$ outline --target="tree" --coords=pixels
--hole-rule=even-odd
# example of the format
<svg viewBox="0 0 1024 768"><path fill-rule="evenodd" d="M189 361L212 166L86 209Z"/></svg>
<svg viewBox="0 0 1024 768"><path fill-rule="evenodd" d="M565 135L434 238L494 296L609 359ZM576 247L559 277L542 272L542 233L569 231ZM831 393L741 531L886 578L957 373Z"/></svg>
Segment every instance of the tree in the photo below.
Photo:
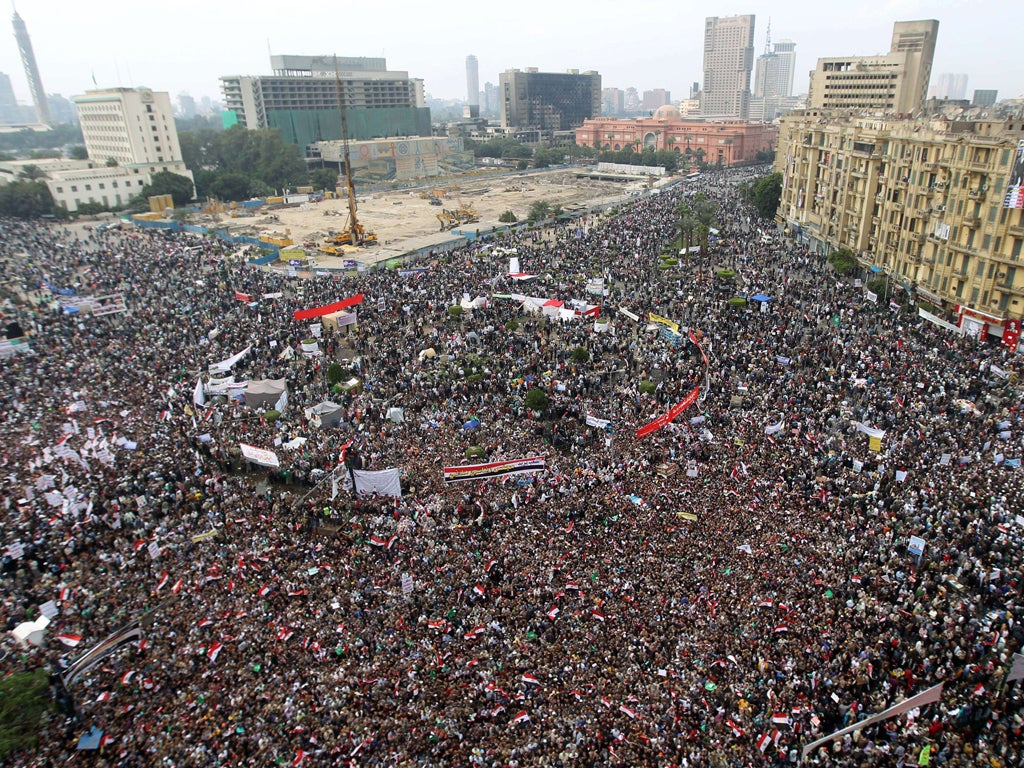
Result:
<svg viewBox="0 0 1024 768"><path fill-rule="evenodd" d="M329 384L332 385L338 384L342 379L344 375L344 371L342 367L339 363L335 362L329 365L326 372L326 377Z"/></svg>
<svg viewBox="0 0 1024 768"><path fill-rule="evenodd" d="M774 218L781 197L782 173L773 173L756 180L753 189L753 199L754 205L761 217L767 219Z"/></svg>
<svg viewBox="0 0 1024 768"><path fill-rule="evenodd" d="M582 364L590 361L590 353L585 347L579 346L574 349L571 358L575 364Z"/></svg>
<svg viewBox="0 0 1024 768"><path fill-rule="evenodd" d="M334 191L338 184L338 172L327 168L319 168L311 171L309 175L311 186L317 190Z"/></svg>
<svg viewBox="0 0 1024 768"><path fill-rule="evenodd" d="M855 270L857 266L856 258L850 249L844 247L830 253L827 260L835 270L841 274L849 274Z"/></svg>
<svg viewBox="0 0 1024 768"><path fill-rule="evenodd" d="M238 172L224 171L226 172L217 173L209 183L210 194L223 201L239 201L248 199L250 195L250 181L248 177Z"/></svg>
<svg viewBox="0 0 1024 768"><path fill-rule="evenodd" d="M547 394L544 390L534 387L528 391L524 399L524 405L529 411L542 412L548 407L549 402L549 398Z"/></svg>
<svg viewBox="0 0 1024 768"><path fill-rule="evenodd" d="M117 167L119 164L116 159L112 157L108 157L105 162L105 167Z"/></svg>
<svg viewBox="0 0 1024 768"><path fill-rule="evenodd" d="M552 207L550 202L546 200L537 200L532 203L529 210L527 219L531 224L546 219L552 215Z"/></svg>
<svg viewBox="0 0 1024 768"><path fill-rule="evenodd" d="M84 145L76 145L69 148L68 154L69 158L75 160L88 160L88 153Z"/></svg>
<svg viewBox="0 0 1024 768"><path fill-rule="evenodd" d="M150 184L144 187L141 194L147 198L151 196L167 194L171 196L175 206L186 205L193 200L194 194L193 182L187 177L170 172L159 172L152 175Z"/></svg>
<svg viewBox="0 0 1024 768"><path fill-rule="evenodd" d="M53 198L45 182L32 180L17 180L0 186L0 214L18 218L27 219L53 215L57 212Z"/></svg>
<svg viewBox="0 0 1024 768"><path fill-rule="evenodd" d="M512 210L505 210L499 217L499 222L504 223L515 223L519 220Z"/></svg>
<svg viewBox="0 0 1024 768"><path fill-rule="evenodd" d="M32 749L37 746L42 714L53 705L49 695L48 675L45 669L39 667L31 672L16 672L5 677L0 682L0 759L6 758L16 752Z"/></svg>
<svg viewBox="0 0 1024 768"><path fill-rule="evenodd" d="M29 157L31 159L60 159L62 156L62 152L58 149L37 149L30 152Z"/></svg>
<svg viewBox="0 0 1024 768"><path fill-rule="evenodd" d="M18 178L29 181L38 180L45 177L45 173L37 166L33 164L27 164L21 168L18 174Z"/></svg>

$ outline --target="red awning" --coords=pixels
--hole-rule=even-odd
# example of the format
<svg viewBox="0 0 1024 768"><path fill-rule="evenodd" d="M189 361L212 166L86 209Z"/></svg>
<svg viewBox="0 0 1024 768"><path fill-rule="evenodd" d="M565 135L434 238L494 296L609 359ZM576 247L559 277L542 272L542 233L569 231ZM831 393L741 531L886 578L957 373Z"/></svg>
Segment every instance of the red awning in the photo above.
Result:
<svg viewBox="0 0 1024 768"><path fill-rule="evenodd" d="M293 316L298 321L311 319L323 316L331 313L340 311L359 304L363 302L363 294L359 294L329 305L296 311Z"/></svg>

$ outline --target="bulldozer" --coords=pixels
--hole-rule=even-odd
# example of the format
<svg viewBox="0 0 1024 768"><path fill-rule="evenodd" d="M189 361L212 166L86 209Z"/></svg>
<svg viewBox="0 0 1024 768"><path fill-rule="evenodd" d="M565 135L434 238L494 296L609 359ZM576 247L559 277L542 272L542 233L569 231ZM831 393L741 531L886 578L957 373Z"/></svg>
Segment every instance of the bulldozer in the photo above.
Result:
<svg viewBox="0 0 1024 768"><path fill-rule="evenodd" d="M453 229L458 226L479 221L479 217L474 209L467 207L461 207L453 210L447 209L443 209L441 213L436 215L441 225L441 231L445 231Z"/></svg>

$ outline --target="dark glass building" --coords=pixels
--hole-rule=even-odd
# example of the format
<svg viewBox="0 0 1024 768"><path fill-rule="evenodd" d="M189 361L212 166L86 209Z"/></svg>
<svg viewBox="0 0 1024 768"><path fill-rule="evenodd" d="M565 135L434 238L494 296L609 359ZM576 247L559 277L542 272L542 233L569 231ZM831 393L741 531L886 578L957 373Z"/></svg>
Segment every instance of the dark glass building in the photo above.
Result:
<svg viewBox="0 0 1024 768"><path fill-rule="evenodd" d="M601 116L601 78L598 72L571 70L565 73L542 73L533 68L524 70L512 69L501 73L499 83L501 98L501 124L507 128L536 128L546 131L565 131L581 126L584 120Z"/></svg>

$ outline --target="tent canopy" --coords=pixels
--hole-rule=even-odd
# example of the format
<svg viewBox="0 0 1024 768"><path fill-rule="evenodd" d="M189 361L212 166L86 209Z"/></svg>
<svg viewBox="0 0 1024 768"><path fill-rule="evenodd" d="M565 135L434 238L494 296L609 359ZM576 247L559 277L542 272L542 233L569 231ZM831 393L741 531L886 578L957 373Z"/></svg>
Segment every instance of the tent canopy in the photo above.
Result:
<svg viewBox="0 0 1024 768"><path fill-rule="evenodd" d="M247 385L245 393L245 404L251 408L273 408L287 388L284 378L275 380L268 379L262 380L250 380Z"/></svg>

